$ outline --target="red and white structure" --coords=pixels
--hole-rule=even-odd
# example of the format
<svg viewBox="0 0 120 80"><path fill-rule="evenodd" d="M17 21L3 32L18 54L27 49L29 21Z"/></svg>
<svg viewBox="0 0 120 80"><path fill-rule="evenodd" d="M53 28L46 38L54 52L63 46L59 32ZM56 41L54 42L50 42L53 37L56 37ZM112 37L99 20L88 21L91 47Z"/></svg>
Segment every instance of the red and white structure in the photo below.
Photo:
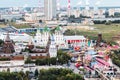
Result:
<svg viewBox="0 0 120 80"><path fill-rule="evenodd" d="M83 36L64 36L66 43L67 46L69 47L73 47L75 51L76 50L80 50L81 47L85 47L87 43L87 39Z"/></svg>
<svg viewBox="0 0 120 80"><path fill-rule="evenodd" d="M71 1L69 0L68 1L68 16L70 16L71 4L70 5Z"/></svg>
<svg viewBox="0 0 120 80"><path fill-rule="evenodd" d="M70 0L68 0L68 9L69 11L71 7L70 4Z"/></svg>

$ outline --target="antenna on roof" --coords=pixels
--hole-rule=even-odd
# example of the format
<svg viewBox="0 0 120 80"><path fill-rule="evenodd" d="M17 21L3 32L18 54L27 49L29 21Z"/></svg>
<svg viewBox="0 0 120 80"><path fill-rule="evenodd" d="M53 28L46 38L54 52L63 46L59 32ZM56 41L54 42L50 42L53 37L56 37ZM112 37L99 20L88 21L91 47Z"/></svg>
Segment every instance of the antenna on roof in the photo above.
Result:
<svg viewBox="0 0 120 80"><path fill-rule="evenodd" d="M60 11L60 0L57 0L57 10Z"/></svg>
<svg viewBox="0 0 120 80"><path fill-rule="evenodd" d="M69 0L68 0L68 16L70 16L70 11L71 7L70 3L72 2Z"/></svg>

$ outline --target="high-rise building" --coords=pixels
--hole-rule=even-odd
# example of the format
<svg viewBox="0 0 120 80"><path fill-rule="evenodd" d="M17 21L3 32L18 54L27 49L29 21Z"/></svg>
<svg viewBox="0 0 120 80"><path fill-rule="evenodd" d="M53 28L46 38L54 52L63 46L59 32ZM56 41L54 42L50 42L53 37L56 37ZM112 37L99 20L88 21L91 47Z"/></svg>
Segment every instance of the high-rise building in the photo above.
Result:
<svg viewBox="0 0 120 80"><path fill-rule="evenodd" d="M44 0L44 9L45 7L44 11L45 15L45 20L53 20L51 19L56 18L56 13L57 9L56 6L57 8L56 0Z"/></svg>

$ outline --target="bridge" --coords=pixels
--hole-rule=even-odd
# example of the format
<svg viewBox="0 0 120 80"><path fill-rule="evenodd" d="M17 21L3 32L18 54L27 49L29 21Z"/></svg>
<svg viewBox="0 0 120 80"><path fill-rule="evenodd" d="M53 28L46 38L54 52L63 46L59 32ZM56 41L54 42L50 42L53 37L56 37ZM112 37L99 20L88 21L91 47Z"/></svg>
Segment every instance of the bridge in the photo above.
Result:
<svg viewBox="0 0 120 80"><path fill-rule="evenodd" d="M98 72L101 77L102 75L102 80L112 80L110 79L103 74L100 70L96 69L94 70Z"/></svg>

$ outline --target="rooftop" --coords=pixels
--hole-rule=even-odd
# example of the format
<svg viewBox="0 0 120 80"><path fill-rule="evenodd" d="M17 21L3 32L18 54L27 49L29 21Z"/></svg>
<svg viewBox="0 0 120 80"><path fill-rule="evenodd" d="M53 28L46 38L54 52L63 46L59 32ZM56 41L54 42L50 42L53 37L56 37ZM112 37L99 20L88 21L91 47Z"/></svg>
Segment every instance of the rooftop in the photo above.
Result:
<svg viewBox="0 0 120 80"><path fill-rule="evenodd" d="M14 26L10 26L9 24L9 26L2 28L0 28L0 32L14 32L18 31Z"/></svg>
<svg viewBox="0 0 120 80"><path fill-rule="evenodd" d="M80 36L75 35L71 36L65 36L65 39L68 40L72 40L81 39L85 39L85 37L84 36Z"/></svg>

